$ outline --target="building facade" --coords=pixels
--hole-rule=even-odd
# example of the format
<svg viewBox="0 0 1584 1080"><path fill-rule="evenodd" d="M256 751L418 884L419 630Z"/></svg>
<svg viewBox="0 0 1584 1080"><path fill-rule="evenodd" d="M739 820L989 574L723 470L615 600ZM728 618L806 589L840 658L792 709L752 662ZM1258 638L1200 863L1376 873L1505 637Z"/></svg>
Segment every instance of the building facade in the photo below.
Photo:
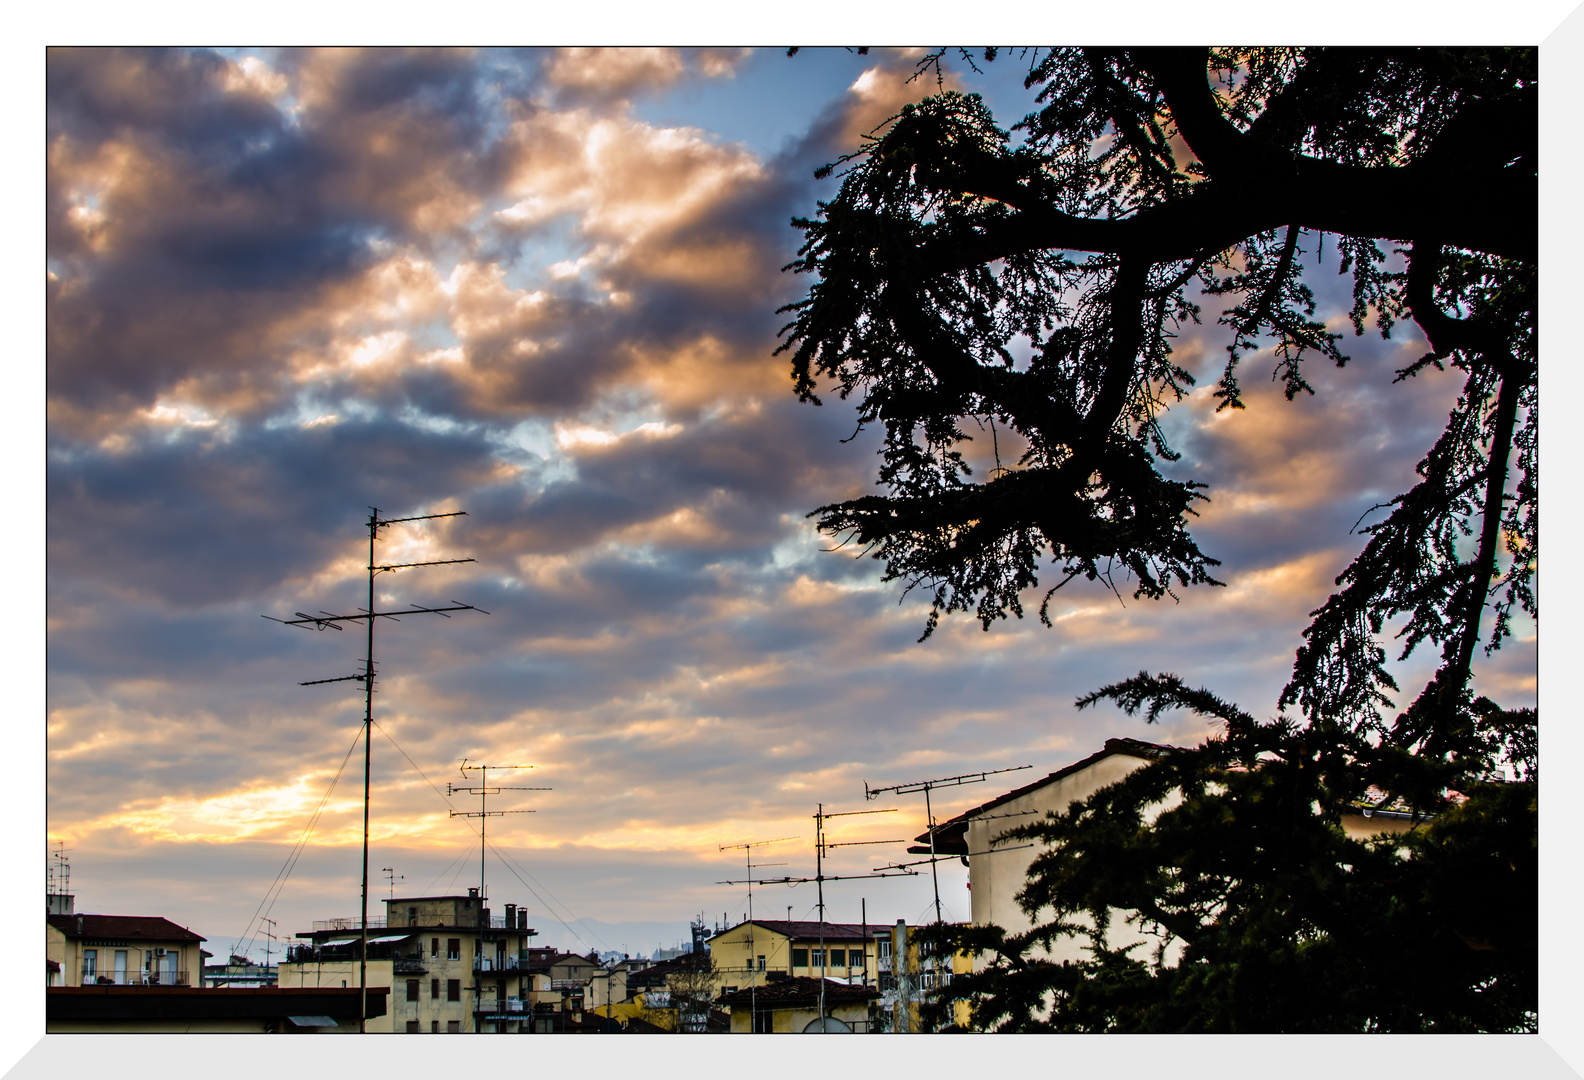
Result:
<svg viewBox="0 0 1584 1080"><path fill-rule="evenodd" d="M401 1033L525 1033L530 1031L536 987L529 941L537 932L527 926L526 911L508 903L504 916L493 916L474 888L465 896L412 897L387 899L385 917L369 919L367 986L389 987L389 1005L384 1017L369 1021L368 1030ZM311 931L296 934L299 941L278 968L279 987L358 987L359 980L360 917L319 921Z"/></svg>
<svg viewBox="0 0 1584 1080"><path fill-rule="evenodd" d="M200 944L207 939L162 917L130 916L75 913L46 915L46 956L60 967L50 973L51 985L66 986L127 985L150 986L196 986L201 980L204 954Z"/></svg>
<svg viewBox="0 0 1584 1080"><path fill-rule="evenodd" d="M729 994L740 988L766 984L771 973L794 977L834 979L844 984L877 986L878 981L877 940L889 938L888 925L754 919L741 923L709 938L709 950L714 962L719 992Z"/></svg>

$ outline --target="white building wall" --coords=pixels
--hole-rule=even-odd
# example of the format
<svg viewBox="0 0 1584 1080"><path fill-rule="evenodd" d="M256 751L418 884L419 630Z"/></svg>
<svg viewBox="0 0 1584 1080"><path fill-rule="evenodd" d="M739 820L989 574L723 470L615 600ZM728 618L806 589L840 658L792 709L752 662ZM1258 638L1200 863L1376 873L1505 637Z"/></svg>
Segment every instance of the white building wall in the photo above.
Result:
<svg viewBox="0 0 1584 1080"><path fill-rule="evenodd" d="M996 924L1011 933L1027 932L1033 924L1014 899L1027 882L1029 866L1045 845L1023 847L1029 840L1009 840L1002 844L993 843L994 838L1013 828L1042 820L1047 813L1058 813L1149 763L1150 758L1115 752L1088 766L998 805L969 820L968 842L972 922L976 925ZM1037 949L1034 955L1048 955L1053 961L1087 959L1086 939L1060 938L1049 952ZM1107 939L1113 946L1139 939L1138 926L1129 927L1116 920ZM977 966L982 966L986 959L981 957Z"/></svg>

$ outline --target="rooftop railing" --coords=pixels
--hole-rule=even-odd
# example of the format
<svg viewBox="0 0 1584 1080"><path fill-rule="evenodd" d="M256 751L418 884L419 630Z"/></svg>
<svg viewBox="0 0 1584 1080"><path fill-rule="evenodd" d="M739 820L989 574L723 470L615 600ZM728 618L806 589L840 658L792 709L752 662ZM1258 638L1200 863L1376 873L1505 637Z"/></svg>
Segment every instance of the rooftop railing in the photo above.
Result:
<svg viewBox="0 0 1584 1080"><path fill-rule="evenodd" d="M393 920L383 916L370 916L367 924L370 929L415 929L419 930L431 928L437 924L422 921L428 916L409 917L399 916ZM314 921L312 927L315 932L361 930L361 916L345 917ZM526 933L529 928L517 925L516 920L509 925L504 915L489 917L487 929L521 930ZM461 924L439 924L451 928L469 929L478 926L475 921Z"/></svg>

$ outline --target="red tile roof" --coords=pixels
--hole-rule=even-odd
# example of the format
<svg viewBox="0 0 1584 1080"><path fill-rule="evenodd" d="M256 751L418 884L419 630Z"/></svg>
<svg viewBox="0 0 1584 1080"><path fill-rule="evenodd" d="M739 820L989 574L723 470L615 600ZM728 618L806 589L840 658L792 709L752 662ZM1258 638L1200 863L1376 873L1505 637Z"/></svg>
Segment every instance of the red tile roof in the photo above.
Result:
<svg viewBox="0 0 1584 1080"><path fill-rule="evenodd" d="M203 937L162 917L122 916L89 914L47 915L47 923L69 938L119 939L149 941L205 941Z"/></svg>
<svg viewBox="0 0 1584 1080"><path fill-rule="evenodd" d="M768 982L753 988L741 988L720 998L721 1003L732 1006L753 1004L756 1009L771 1007L792 1007L817 1003L819 996L821 979L798 976ZM872 987L850 985L825 979L825 999L828 1006L834 1003L878 999L880 991Z"/></svg>
<svg viewBox="0 0 1584 1080"><path fill-rule="evenodd" d="M821 923L816 920L767 920L755 919L749 921L754 925L801 941L806 939L818 942L821 934ZM824 938L827 942L860 941L866 939L864 924L825 922L824 926ZM888 934L893 924L876 922L867 924L867 938L872 939L879 933ZM740 923L723 933L728 933L746 924ZM721 935L713 935L711 940L717 940Z"/></svg>

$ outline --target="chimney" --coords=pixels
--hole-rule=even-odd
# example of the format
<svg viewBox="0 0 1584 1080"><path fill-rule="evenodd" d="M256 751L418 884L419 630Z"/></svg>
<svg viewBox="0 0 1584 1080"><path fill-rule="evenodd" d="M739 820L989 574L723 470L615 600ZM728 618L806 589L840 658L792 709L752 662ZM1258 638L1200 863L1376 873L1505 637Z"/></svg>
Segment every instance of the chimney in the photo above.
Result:
<svg viewBox="0 0 1584 1080"><path fill-rule="evenodd" d="M505 915L504 924L506 928L510 929L515 928L517 924L516 917L516 904L509 902L505 904Z"/></svg>
<svg viewBox="0 0 1584 1080"><path fill-rule="evenodd" d="M518 910L517 925L517 929L524 930L528 929L527 909L523 908Z"/></svg>

